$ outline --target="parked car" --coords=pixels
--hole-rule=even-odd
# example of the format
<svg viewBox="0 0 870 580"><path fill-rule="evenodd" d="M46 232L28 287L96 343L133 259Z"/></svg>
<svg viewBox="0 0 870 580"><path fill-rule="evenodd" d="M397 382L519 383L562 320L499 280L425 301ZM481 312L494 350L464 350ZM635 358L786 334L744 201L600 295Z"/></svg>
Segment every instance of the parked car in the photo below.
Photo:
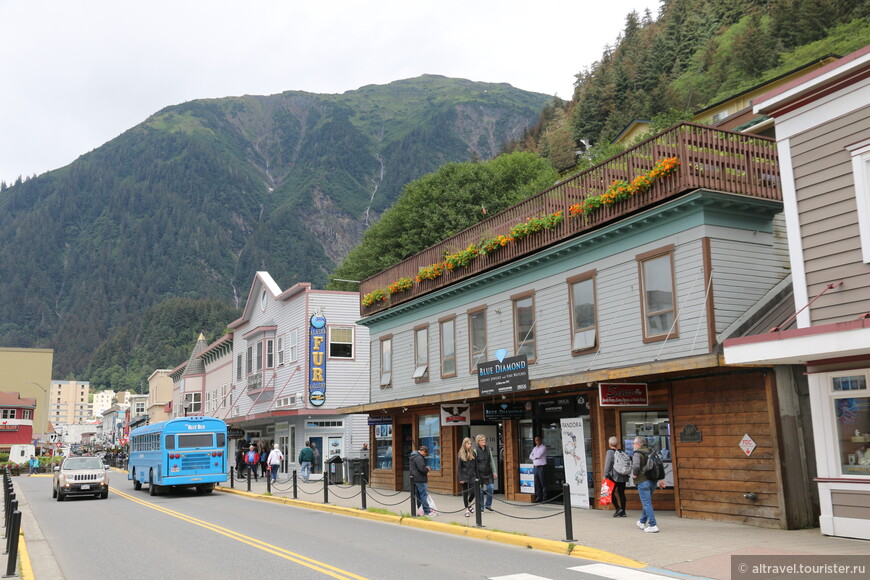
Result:
<svg viewBox="0 0 870 580"><path fill-rule="evenodd" d="M97 457L67 457L60 466L54 468L53 481L53 497L62 502L67 496L84 495L92 495L104 499L108 498L109 486L109 467L103 464L102 460Z"/></svg>

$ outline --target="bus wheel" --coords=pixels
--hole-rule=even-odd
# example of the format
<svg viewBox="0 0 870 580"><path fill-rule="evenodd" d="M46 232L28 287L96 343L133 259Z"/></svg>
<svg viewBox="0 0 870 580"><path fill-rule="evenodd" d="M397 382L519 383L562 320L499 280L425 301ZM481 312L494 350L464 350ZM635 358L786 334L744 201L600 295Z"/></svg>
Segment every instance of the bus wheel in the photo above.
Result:
<svg viewBox="0 0 870 580"><path fill-rule="evenodd" d="M149 474L149 495L154 496L158 495L158 490L153 480L153 469Z"/></svg>
<svg viewBox="0 0 870 580"><path fill-rule="evenodd" d="M213 484L210 484L206 485L201 485L196 487L196 492L199 494L205 494L210 493L212 492L214 488Z"/></svg>
<svg viewBox="0 0 870 580"><path fill-rule="evenodd" d="M142 486L142 482L137 479L135 468L132 474L133 484L134 490L138 491L141 490Z"/></svg>

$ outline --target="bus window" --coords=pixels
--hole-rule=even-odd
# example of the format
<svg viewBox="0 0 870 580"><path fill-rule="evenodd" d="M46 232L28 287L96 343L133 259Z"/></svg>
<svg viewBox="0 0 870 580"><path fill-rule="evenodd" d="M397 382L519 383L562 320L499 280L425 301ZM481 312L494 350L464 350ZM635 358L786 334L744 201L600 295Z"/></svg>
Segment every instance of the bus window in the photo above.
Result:
<svg viewBox="0 0 870 580"><path fill-rule="evenodd" d="M226 438L225 434L221 433L217 433L217 447L225 447L226 443Z"/></svg>
<svg viewBox="0 0 870 580"><path fill-rule="evenodd" d="M212 433L197 433L195 434L178 434L178 440L179 448L182 449L212 447L214 446L214 437Z"/></svg>
<svg viewBox="0 0 870 580"><path fill-rule="evenodd" d="M168 450L174 450L175 448L175 444L174 435L165 435L165 448Z"/></svg>

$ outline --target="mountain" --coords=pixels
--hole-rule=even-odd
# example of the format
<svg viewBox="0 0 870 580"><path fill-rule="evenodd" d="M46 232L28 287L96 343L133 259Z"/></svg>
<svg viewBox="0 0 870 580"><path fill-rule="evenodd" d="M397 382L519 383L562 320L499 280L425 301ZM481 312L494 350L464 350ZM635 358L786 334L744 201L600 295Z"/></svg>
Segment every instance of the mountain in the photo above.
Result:
<svg viewBox="0 0 870 580"><path fill-rule="evenodd" d="M123 134L65 167L0 190L0 345L55 348L55 376L81 375L97 347L115 330L140 320L148 308L172 298L214 299L239 308L256 270L268 270L283 288L303 280L324 286L328 272L356 245L366 227L394 203L406 183L449 162L491 158L533 124L550 97L502 85L428 75L331 95L291 91L275 95L199 100L165 108Z"/></svg>

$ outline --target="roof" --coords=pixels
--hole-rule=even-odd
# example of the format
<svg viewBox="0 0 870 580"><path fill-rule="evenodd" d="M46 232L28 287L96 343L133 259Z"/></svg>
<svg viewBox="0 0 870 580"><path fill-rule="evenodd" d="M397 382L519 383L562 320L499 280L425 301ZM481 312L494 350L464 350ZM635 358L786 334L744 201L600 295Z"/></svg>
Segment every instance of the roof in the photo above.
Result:
<svg viewBox="0 0 870 580"><path fill-rule="evenodd" d="M35 408L37 403L37 398L21 398L21 394L17 392L0 392L0 406L5 407L22 407Z"/></svg>

